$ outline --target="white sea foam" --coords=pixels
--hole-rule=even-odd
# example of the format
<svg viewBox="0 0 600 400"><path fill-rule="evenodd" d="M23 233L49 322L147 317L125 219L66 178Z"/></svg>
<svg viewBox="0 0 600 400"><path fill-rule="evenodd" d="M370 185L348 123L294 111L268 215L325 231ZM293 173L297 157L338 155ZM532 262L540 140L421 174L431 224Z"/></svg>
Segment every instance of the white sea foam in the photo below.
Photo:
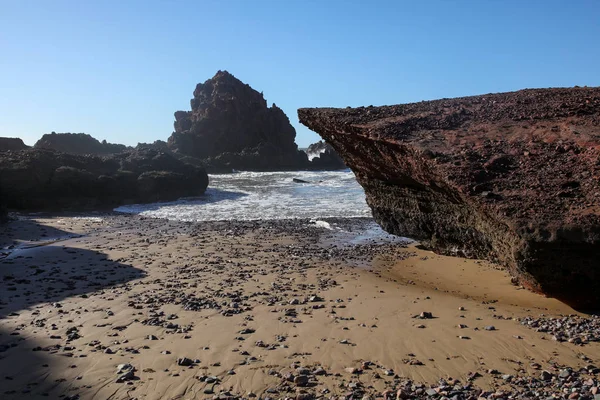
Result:
<svg viewBox="0 0 600 400"><path fill-rule="evenodd" d="M115 210L126 213L137 213L150 217L186 221L281 219L304 218L318 220L329 217L371 217L371 212L365 201L364 192L350 170L338 171L256 172L241 172L223 175L211 175L209 187L204 195L199 197L182 199L174 202L123 206ZM292 178L300 179L309 183L295 183Z"/></svg>
<svg viewBox="0 0 600 400"><path fill-rule="evenodd" d="M77 216L79 217L72 217L72 219L79 220L81 220L93 222L103 222L104 220L103 218L99 217L81 216Z"/></svg>
<svg viewBox="0 0 600 400"><path fill-rule="evenodd" d="M209 187L204 195L194 198L187 198L172 202L122 206L115 211L138 214L148 217L184 221L253 220L289 219L300 218L310 220L309 226L332 231L340 240L351 245L381 241L402 241L406 239L387 234L373 221L362 224L358 227L347 230L337 223L323 220L329 218L346 218L371 217L371 212L365 201L364 192L350 170L338 171L256 172L240 172L223 175L211 175ZM308 183L294 183L294 177Z"/></svg>
<svg viewBox="0 0 600 400"><path fill-rule="evenodd" d="M311 220L310 223L314 224L315 227L324 228L324 229L333 230L331 224L325 221L319 220Z"/></svg>
<svg viewBox="0 0 600 400"><path fill-rule="evenodd" d="M310 152L306 151L309 161L312 161L314 158L319 157L320 157L320 155L326 151L326 148L322 148L317 151L312 151Z"/></svg>

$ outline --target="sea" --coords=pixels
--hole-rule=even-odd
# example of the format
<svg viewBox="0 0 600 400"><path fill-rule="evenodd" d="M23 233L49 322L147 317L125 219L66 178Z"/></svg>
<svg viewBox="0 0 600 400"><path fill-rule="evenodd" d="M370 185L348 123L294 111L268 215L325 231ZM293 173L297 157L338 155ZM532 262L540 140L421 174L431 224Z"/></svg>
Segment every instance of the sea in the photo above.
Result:
<svg viewBox="0 0 600 400"><path fill-rule="evenodd" d="M365 194L351 170L336 171L249 172L209 175L209 185L202 197L184 198L172 202L126 205L114 210L123 213L137 214L147 217L181 221L263 220L301 219L318 228L340 231L344 229L334 220L343 219L355 219L365 221L360 232L356 232L355 240L381 239L386 241L396 239L382 230L372 219L371 211L365 200Z"/></svg>

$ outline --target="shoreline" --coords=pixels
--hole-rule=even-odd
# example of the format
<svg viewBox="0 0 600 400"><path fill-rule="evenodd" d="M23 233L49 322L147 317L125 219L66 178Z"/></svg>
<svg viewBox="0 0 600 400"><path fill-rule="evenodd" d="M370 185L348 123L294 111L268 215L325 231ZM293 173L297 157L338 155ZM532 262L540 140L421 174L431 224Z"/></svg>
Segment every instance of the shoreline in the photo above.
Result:
<svg viewBox="0 0 600 400"><path fill-rule="evenodd" d="M582 345L554 339L556 331L536 332L530 325L544 326L544 318L566 315L594 320L561 303L513 286L507 273L486 262L441 256L401 242L370 241L347 245L338 242L335 231L308 225L305 220L179 222L112 213L86 219L71 215L29 215L0 228L0 249L10 242L22 242L67 235L78 236L20 251L0 260L0 276L4 289L0 295L0 374L4 379L2 398L75 398L88 399L235 398L284 398L376 397L385 394L388 398L472 396L506 398L495 391L557 393L576 388L577 398L587 398L598 385L593 370L586 367L600 361L600 344L592 340ZM333 221L355 232L369 221Z"/></svg>

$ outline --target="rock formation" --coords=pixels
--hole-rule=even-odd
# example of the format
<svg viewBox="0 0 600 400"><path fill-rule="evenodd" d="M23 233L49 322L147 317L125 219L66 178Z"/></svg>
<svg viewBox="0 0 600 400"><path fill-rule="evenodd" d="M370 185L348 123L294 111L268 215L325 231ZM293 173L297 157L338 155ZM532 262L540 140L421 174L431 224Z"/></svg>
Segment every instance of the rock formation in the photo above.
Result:
<svg viewBox="0 0 600 400"><path fill-rule="evenodd" d="M8 220L8 213L4 196L2 192L2 188L0 186L0 225Z"/></svg>
<svg viewBox="0 0 600 400"><path fill-rule="evenodd" d="M131 149L124 145L108 143L105 140L101 142L87 134L81 133L53 133L43 135L42 138L35 143L34 148L41 149L55 150L61 152L72 154L85 154L102 155L119 153Z"/></svg>
<svg viewBox="0 0 600 400"><path fill-rule="evenodd" d="M555 297L579 308L600 307L600 139L600 88L577 88L566 89L539 89L382 107L335 109L299 109L300 121L327 140L355 173L364 190L375 219L388 232L417 239L439 253L454 253L496 261L506 266L512 275L527 288Z"/></svg>
<svg viewBox="0 0 600 400"><path fill-rule="evenodd" d="M5 151L13 151L22 150L28 148L28 146L24 144L24 142L19 138L14 138L0 137L0 152Z"/></svg>
<svg viewBox="0 0 600 400"><path fill-rule="evenodd" d="M103 207L113 207L121 204L175 200L180 197L200 195L204 192L208 183L208 178L204 169L186 164L168 154L153 150L130 151L108 156L75 155L40 149L26 150L0 153L0 187L4 204L10 209L26 210L95 209Z"/></svg>
<svg viewBox="0 0 600 400"><path fill-rule="evenodd" d="M9 152L23 150L28 148L20 138L14 138L0 137L0 152ZM8 218L8 214L6 206L6 196L3 192L1 185L0 188L0 223L6 222Z"/></svg>
<svg viewBox="0 0 600 400"><path fill-rule="evenodd" d="M306 152L310 161L311 169L334 170L343 169L347 168L342 159L329 144L321 140L319 142L311 144L308 148Z"/></svg>
<svg viewBox="0 0 600 400"><path fill-rule="evenodd" d="M167 142L161 140L157 140L152 143L138 143L136 147L137 150L155 150L168 153L172 153L169 147L168 146Z"/></svg>
<svg viewBox="0 0 600 400"><path fill-rule="evenodd" d="M191 111L177 111L175 115L174 132L168 140L169 147L177 153L203 160L214 170L284 170L306 168L308 163L305 153L299 151L294 141L296 133L283 111L274 104L268 107L263 95L242 82L226 71L218 71L214 77L196 86L191 104Z"/></svg>

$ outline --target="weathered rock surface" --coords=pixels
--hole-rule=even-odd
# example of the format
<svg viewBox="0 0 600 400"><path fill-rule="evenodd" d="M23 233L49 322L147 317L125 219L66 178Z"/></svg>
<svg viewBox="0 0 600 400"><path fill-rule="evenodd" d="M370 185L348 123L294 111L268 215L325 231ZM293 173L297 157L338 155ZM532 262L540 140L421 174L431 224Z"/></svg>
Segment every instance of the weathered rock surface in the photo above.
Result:
<svg viewBox="0 0 600 400"><path fill-rule="evenodd" d="M327 140L355 173L364 190L375 219L388 232L417 239L439 253L456 253L500 262L526 287L563 300L577 307L599 308L600 304L600 141L600 88L570 88L529 90L383 107L335 109L299 109L300 121Z"/></svg>
<svg viewBox="0 0 600 400"><path fill-rule="evenodd" d="M0 152L3 151L11 151L22 150L28 148L28 146L24 144L24 143L21 138L16 138L0 137Z"/></svg>
<svg viewBox="0 0 600 400"><path fill-rule="evenodd" d="M43 135L42 138L35 143L34 148L39 149L55 150L61 152L72 154L85 154L104 155L122 152L131 149L124 145L108 143L104 140L101 142L87 134L81 133L53 133Z"/></svg>
<svg viewBox="0 0 600 400"><path fill-rule="evenodd" d="M312 169L321 169L330 170L345 169L347 168L340 156L336 152L329 144L321 140L321 141L311 144L308 148L306 152L310 161Z"/></svg>
<svg viewBox="0 0 600 400"><path fill-rule="evenodd" d="M218 71L214 77L196 86L191 104L191 111L177 111L175 115L174 132L168 140L169 147L177 153L203 160L214 170L285 170L305 168L309 165L306 154L298 150L295 140L296 133L284 112L274 104L268 107L263 95L242 82L226 71Z"/></svg>
<svg viewBox="0 0 600 400"><path fill-rule="evenodd" d="M102 207L112 207L127 203L150 202L174 200L181 197L198 195L204 192L209 181L205 169L186 164L168 154L153 150L138 150L101 157L89 155L76 155L40 149L26 150L0 153L0 187L4 204L10 209L27 210L54 209L96 209Z"/></svg>
<svg viewBox="0 0 600 400"><path fill-rule="evenodd" d="M138 143L136 147L136 150L155 150L167 153L171 153L171 151L169 147L168 146L167 142L161 140L157 140L152 143Z"/></svg>

